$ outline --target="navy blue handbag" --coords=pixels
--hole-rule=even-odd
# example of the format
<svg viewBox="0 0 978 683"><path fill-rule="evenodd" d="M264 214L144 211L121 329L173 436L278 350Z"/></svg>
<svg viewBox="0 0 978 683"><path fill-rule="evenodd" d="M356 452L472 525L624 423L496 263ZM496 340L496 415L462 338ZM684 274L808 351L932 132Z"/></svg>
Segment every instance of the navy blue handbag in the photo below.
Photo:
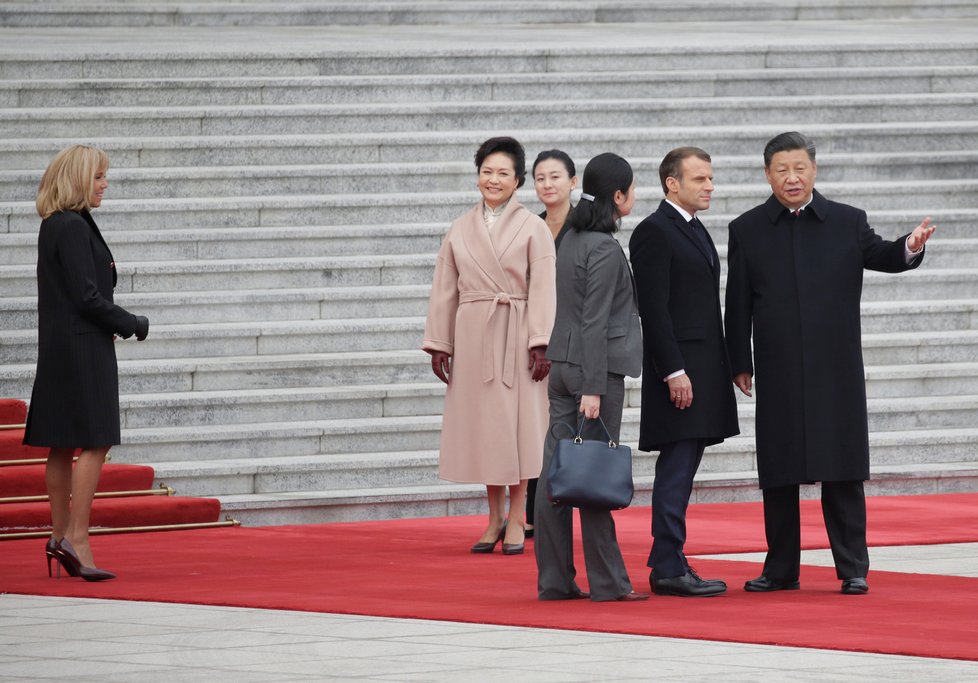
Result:
<svg viewBox="0 0 978 683"><path fill-rule="evenodd" d="M629 506L634 496L634 486L632 478L631 448L614 442L602 420L598 417L608 441L585 440L581 437L584 421L583 415L573 439L558 439L547 474L547 496L552 504L591 509L618 510ZM565 423L556 423L552 428L562 424L574 434L574 428Z"/></svg>

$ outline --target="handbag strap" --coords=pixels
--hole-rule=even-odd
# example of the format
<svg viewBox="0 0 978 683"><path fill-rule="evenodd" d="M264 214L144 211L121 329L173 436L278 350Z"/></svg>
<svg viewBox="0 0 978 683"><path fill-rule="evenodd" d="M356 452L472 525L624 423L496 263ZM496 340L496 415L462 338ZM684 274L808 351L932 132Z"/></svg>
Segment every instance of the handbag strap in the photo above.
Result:
<svg viewBox="0 0 978 683"><path fill-rule="evenodd" d="M592 418L598 420L602 427L608 440L608 444L610 448L617 448L618 444L613 440L606 426L600 416L599 414L596 418ZM581 419L579 423L576 435L574 439L575 443L582 443L582 432L585 421L588 419L581 412Z"/></svg>
<svg viewBox="0 0 978 683"><path fill-rule="evenodd" d="M554 428L561 426L565 427L569 432L571 436L575 436L575 431L573 426L565 422L556 422L550 426L550 431L549 429L551 435L555 440L559 440L559 438L554 432Z"/></svg>

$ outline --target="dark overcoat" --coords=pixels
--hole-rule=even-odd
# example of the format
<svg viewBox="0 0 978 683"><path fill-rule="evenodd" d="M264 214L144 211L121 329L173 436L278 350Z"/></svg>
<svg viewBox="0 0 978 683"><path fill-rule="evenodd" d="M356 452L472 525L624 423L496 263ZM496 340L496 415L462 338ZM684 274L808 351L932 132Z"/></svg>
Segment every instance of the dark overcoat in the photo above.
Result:
<svg viewBox="0 0 978 683"><path fill-rule="evenodd" d="M37 281L38 285L38 352L37 369L23 443L35 446L67 448L95 448L120 444L118 371L113 336L130 337L136 330L136 317L113 303L113 291L117 278L112 255L89 212L61 211L42 221L38 239Z"/></svg>
<svg viewBox="0 0 978 683"><path fill-rule="evenodd" d="M869 226L865 211L828 200L815 190L812 203L796 218L772 195L763 205L753 208L730 223L725 317L728 346L734 374L754 373L756 390L756 439L760 487L768 488L819 481L865 480L869 478L868 423L860 323L860 302L864 269L895 273L918 267L923 254L908 263L905 250L906 236L892 242L881 239Z"/></svg>
<svg viewBox="0 0 978 683"><path fill-rule="evenodd" d="M658 209L635 228L629 243L643 332L644 345L641 418L639 448L646 451L657 450L664 444L684 439L704 439L712 445L739 433L736 402L724 338L719 292L719 261L715 247L707 234L709 253L705 251L680 212L663 200ZM684 369L692 383L693 401L689 408L680 411L673 403L665 376Z"/></svg>

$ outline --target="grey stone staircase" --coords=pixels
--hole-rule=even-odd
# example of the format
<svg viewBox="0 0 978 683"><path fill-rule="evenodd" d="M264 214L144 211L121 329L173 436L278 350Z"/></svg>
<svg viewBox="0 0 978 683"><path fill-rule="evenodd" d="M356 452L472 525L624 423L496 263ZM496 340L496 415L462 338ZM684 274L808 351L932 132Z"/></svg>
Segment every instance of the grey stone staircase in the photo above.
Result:
<svg viewBox="0 0 978 683"><path fill-rule="evenodd" d="M867 273L862 302L875 494L978 490L978 15L975 3L897 0L693 2L710 22L687 23L663 2L496 3L492 21L504 10L508 22L485 29L487 5L473 2L244 2L0 2L0 395L28 399L36 354L34 194L42 169L59 148L76 141L94 142L111 154L110 189L97 217L119 264L118 302L152 319L149 340L118 342L124 444L113 451L117 461L153 464L160 478L183 494L215 496L241 522L264 524L481 512L484 488L437 481L437 450L443 392L419 347L435 253L449 221L475 202L473 152L481 139L504 132L520 137L531 159L540 149L565 148L582 166L595 153L614 150L633 162L639 187L636 215L624 223L621 240L660 200L656 168L663 154L675 145L698 144L713 153L718 192L704 221L725 257L726 223L768 195L761 168L763 142L784 129L803 129L819 144L819 187L828 197L866 208L878 233L895 238L930 214L939 226L922 269L898 276ZM696 501L756 499L752 400L740 405L742 435L707 451L695 489ZM640 380L630 381L622 440L637 440ZM655 457L635 451L637 500L647 504ZM519 197L536 208L531 186Z"/></svg>

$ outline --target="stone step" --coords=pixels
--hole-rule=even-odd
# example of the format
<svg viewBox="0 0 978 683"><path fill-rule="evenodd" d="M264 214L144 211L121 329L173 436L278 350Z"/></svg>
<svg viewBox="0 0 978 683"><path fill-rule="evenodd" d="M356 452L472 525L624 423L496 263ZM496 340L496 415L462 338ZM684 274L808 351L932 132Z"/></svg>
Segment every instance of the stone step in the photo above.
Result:
<svg viewBox="0 0 978 683"><path fill-rule="evenodd" d="M490 6L471 0L459 0L449 5L433 0L394 3L366 2L237 2L233 3L185 2L100 2L97 13L84 3L12 2L0 5L0 27L135 27L344 26L478 25L497 23L502 15L512 24L574 24L634 22L685 22L702 12L713 22L768 22L779 21L940 18L970 18L978 16L978 9L966 0L896 0L790 0L786 2L767 2L763 0L729 3L712 0L690 0L681 8L661 0L650 0L641 3L606 0L525 3L514 0L499 0Z"/></svg>
<svg viewBox="0 0 978 683"><path fill-rule="evenodd" d="M197 356L221 355L220 344L228 344L227 354L328 352L349 349L365 350L415 348L423 326L423 314L415 317L396 317L296 320L261 319L256 321L167 324L154 324L152 333L146 341L137 344L122 343L116 348L120 358L164 358L185 355ZM973 269L925 269L897 275L866 272L862 297L866 302L887 301L893 298L905 301L924 301L946 296L970 300L978 298L978 273ZM0 359L10 363L26 362L35 359L35 330L24 327L0 332L0 338L4 343L0 351ZM291 299L297 310L309 310L308 301L301 295ZM425 309L424 296L414 289L414 309ZM8 268L0 271L0 283L7 287L16 280L8 275ZM421 286L430 281L430 269L426 277L419 277L415 285ZM34 287L28 274L20 280ZM363 348L356 345L359 334L365 334L361 341ZM355 304L357 297L355 293L351 298Z"/></svg>
<svg viewBox="0 0 978 683"><path fill-rule="evenodd" d="M132 429L172 426L231 425L278 421L327 419L331 420L442 415L445 386L439 382L416 383L339 385L310 388L300 388L175 392L163 394L123 395L120 399L122 427ZM978 362L868 367L866 375L867 395L871 398L900 398L908 396L939 396L978 395ZM626 384L626 407L641 407L641 381L629 380Z"/></svg>
<svg viewBox="0 0 978 683"><path fill-rule="evenodd" d="M116 292L166 292L247 290L284 288L363 287L377 286L388 287L430 284L433 276L436 254L385 256L350 256L260 259L235 259L150 262L119 264ZM0 272L0 289L11 295L27 296L36 290L36 266L4 266Z"/></svg>
<svg viewBox="0 0 978 683"><path fill-rule="evenodd" d="M171 261L264 258L291 258L313 255L347 256L373 254L399 255L436 253L447 229L447 223L423 223L400 225L333 226L181 229L160 231L128 231L110 218L107 223L99 216L103 232L108 233L113 253L120 268L129 263L143 261ZM937 236L928 246L927 266L958 267L974 264L974 223L978 218L978 209L963 212L942 210L929 212L938 228ZM36 260L36 230L32 232L0 233L0 267L33 264ZM905 211L869 211L869 220L878 234L890 238L909 232L921 218L921 212L912 209ZM736 215L706 212L700 216L712 236L721 257L725 258L728 222ZM626 248L633 228L644 216L639 212L625 220L617 237ZM528 205L533 212L541 208L533 202Z"/></svg>
<svg viewBox="0 0 978 683"><path fill-rule="evenodd" d="M905 66L800 69L792 68L682 70L668 71L617 71L615 80L595 80L591 72L539 73L491 73L416 75L261 77L64 79L0 81L0 108L139 107L327 104L414 102L559 99L571 91L579 98L599 99L618 98L624 87L630 97L665 98L690 97L734 97L749 93L754 96L795 96L817 93L822 95L974 92L978 87L978 67L971 65L933 65Z"/></svg>
<svg viewBox="0 0 978 683"><path fill-rule="evenodd" d="M163 426L123 430L121 446L114 450L120 462L145 463L180 460L196 461L253 457L267 457L361 453L365 452L437 450L439 442L441 415L399 417L298 420L230 425ZM978 418L978 395L868 399L869 424L871 432L973 428ZM630 444L637 441L640 412L639 408L626 408L623 414L621 441ZM753 432L754 403L742 403L739 409L741 433L749 437Z"/></svg>
<svg viewBox="0 0 978 683"><path fill-rule="evenodd" d="M580 73L618 73L625 64L630 71L736 69L890 67L894 65L974 65L975 40L972 23L922 19L913 22L878 20L872 26L879 36L874 40L848 40L835 22L811 22L800 33L793 22L756 24L749 21L715 30L697 23L671 27L669 31L656 31L656 40L649 41L649 26L639 23L587 24L556 31L534 31L531 40L523 27L495 23L490 39L481 25L379 33L375 28L315 27L265 28L258 39L251 30L223 31L221 40L215 41L213 28L183 27L178 33L154 28L134 29L121 36L111 28L84 30L84 37L106 35L101 51L86 50L83 44L56 43L49 32L10 32L1 49L0 80L207 77L243 77L402 74ZM907 39L914 36L922 39L916 44ZM967 6L971 0L957 0Z"/></svg>
<svg viewBox="0 0 978 683"><path fill-rule="evenodd" d="M112 199L128 199L345 194L371 193L379 187L395 188L397 192L470 191L476 175L472 163L459 161L430 164L422 167L417 164L358 164L336 165L151 168L112 168L110 176ZM818 156L819 183L911 181L918 178L967 180L978 176L978 153L977 149L955 152L914 152L871 154L831 154ZM713 156L715 181L720 193L725 186L763 183L763 168L756 155L733 157ZM43 169L0 171L0 195L7 201L34 201ZM628 160L637 176L656 179L661 159L640 157ZM588 159L580 159L577 163L582 173Z"/></svg>
<svg viewBox="0 0 978 683"><path fill-rule="evenodd" d="M221 425L183 425L124 429L119 450L120 461L137 463L176 460L212 460L238 457L359 453L364 452L432 450L438 449L441 415L422 416L327 419ZM973 428L975 412L978 408L978 395L895 398L868 398L870 431L876 432L947 428ZM638 440L639 408L626 408L623 414L621 438L625 444ZM753 434L754 403L740 403L740 432L747 437Z"/></svg>
<svg viewBox="0 0 978 683"><path fill-rule="evenodd" d="M435 254L382 257L329 257L300 259L234 260L120 264L117 292L151 293L196 291L227 292L235 288L249 292L257 288L280 289L339 287L400 287L429 285L433 277ZM864 276L863 299L869 301L937 299L941 298L964 299L978 298L978 268L939 268L925 267L897 275L867 271ZM0 288L11 296L28 297L36 292L35 266L5 266L0 268ZM721 287L725 282L725 272L721 277Z"/></svg>
<svg viewBox="0 0 978 683"><path fill-rule="evenodd" d="M150 318L155 330L157 325L190 324L211 325L215 323L316 320L332 320L350 318L378 318L427 315L429 284L382 286L359 285L355 286L194 291L181 289L177 291L142 293L118 293L115 298L116 303ZM889 302L875 299L863 302L863 331L868 333L885 331L970 329L977 326L976 301L971 299L931 300L923 310L917 302ZM0 297L0 330L31 330L37 327L36 294ZM923 272L974 262L976 244L950 241L933 241L929 247ZM20 288L29 289L29 274L24 273ZM721 244L718 249L722 258L727 248Z"/></svg>
<svg viewBox="0 0 978 683"><path fill-rule="evenodd" d="M265 166L380 163L411 164L441 162L455 163L471 159L478 142L499 133L486 127L478 131L426 131L344 134L282 135L264 131L259 135L209 135L163 136L158 132L145 136L118 137L118 132L99 138L98 145L109 153L113 169L147 167ZM784 125L751 123L742 125L651 127L616 128L580 127L579 123L556 132L551 128L529 128L512 131L526 147L531 158L540 150L559 147L576 159L586 159L611 149L627 158L661 159L671 148L695 143L715 155L740 155L760 160L763 147L770 138L786 129ZM978 149L978 123L970 116L962 121L939 121L858 123L841 121L831 124L806 123L803 130L816 141L820 154L867 154L953 152ZM0 168L37 170L45 168L57 151L78 142L76 138L51 136L42 138L0 139Z"/></svg>
<svg viewBox="0 0 978 683"><path fill-rule="evenodd" d="M926 331L871 334L864 334L862 340L864 362L870 365L894 365L928 363L947 363L970 362L978 358L978 337L974 330L959 330L946 332L931 333Z"/></svg>
<svg viewBox="0 0 978 683"><path fill-rule="evenodd" d="M114 301L128 310L137 311L150 318L155 331L156 325L197 323L202 325L227 322L257 322L273 320L330 320L350 318L379 318L405 316L426 316L430 287L426 285L366 286L324 288L217 291L180 291L164 293L136 294L118 294ZM37 327L36 297L0 298L0 330L33 329Z"/></svg>
<svg viewBox="0 0 978 683"><path fill-rule="evenodd" d="M210 197L175 199L104 200L98 214L99 225L106 230L149 230L230 227L342 225L428 223L442 221L445 226L476 203L478 194L471 192L398 193L346 195L321 195L246 197ZM914 215L913 222L901 228L899 234L910 231L924 215L941 216L944 211L978 211L978 179L875 183L819 183L820 190L835 201L854 205L881 216L892 215L885 212L901 211L903 216ZM718 214L733 217L763 202L770 194L769 186L753 185L726 185L712 197L711 219ZM39 222L33 202L0 202L0 231L36 234ZM662 198L661 188L651 179L636 176L636 208L627 224L633 226L656 207ZM534 199L531 189L525 188L521 197L532 204ZM947 193L948 183L953 182L956 192Z"/></svg>
<svg viewBox="0 0 978 683"><path fill-rule="evenodd" d="M124 359L119 361L121 393L128 394L273 389L425 382L431 379L428 356L413 347L390 351L378 350L366 351L354 350L352 345L339 352L240 355L222 354L170 358ZM863 304L863 354L868 367L971 362L978 356L978 302L946 302L936 301L923 309L916 303L898 303ZM0 395L27 399L30 395L36 366L32 360L20 363L6 362L0 367ZM124 345L117 348L121 356L128 347Z"/></svg>
<svg viewBox="0 0 978 683"><path fill-rule="evenodd" d="M119 263L139 261L162 261L198 259L222 259L295 257L321 254L335 256L374 254L400 255L436 253L447 229L446 223L419 223L407 225L380 225L236 228L211 228L147 231L114 230L110 237L112 253ZM36 261L37 241L36 233L0 234L0 265L28 264ZM108 232L111 226L105 225L102 232Z"/></svg>
<svg viewBox="0 0 978 683"><path fill-rule="evenodd" d="M219 496L223 509L244 524L251 526L354 521L369 519L411 518L485 514L485 487L439 482L427 485L396 487L381 490L362 488L358 489L249 494ZM969 492L978 487L978 469L972 461L913 465L870 466L872 478L866 483L866 494L870 496L891 495L928 495ZM756 475L749 472L697 474L689 501L695 504L704 503L760 501L761 497ZM632 505L649 505L654 476L634 476L635 494ZM818 499L820 494L818 486L803 486L800 494L806 499Z"/></svg>
<svg viewBox="0 0 978 683"><path fill-rule="evenodd" d="M351 491L369 489L376 495L388 495L392 489L414 486L452 486L438 480L438 451L430 450L370 453L245 458L196 462L174 461L154 463L157 481L172 487L182 495L260 495L290 492L330 491L347 494ZM974 440L978 437L978 429L950 429L871 433L870 438L872 468L877 478L882 468L965 463L975 464ZM698 480L736 474L756 474L754 440L750 437L735 437L707 449L697 475ZM653 476L657 454L639 451L634 443L629 444L633 451L633 474L637 479Z"/></svg>
<svg viewBox="0 0 978 683"><path fill-rule="evenodd" d="M250 355L271 355L342 352L354 350L362 352L409 349L420 349L424 321L422 317L403 318L322 320L306 321L267 321L255 323L225 323L203 326L198 324L153 326L150 336L142 343L132 339L116 341L116 354L121 359L193 358ZM36 360L36 332L32 330L0 331L0 363L28 363Z"/></svg>
<svg viewBox="0 0 978 683"><path fill-rule="evenodd" d="M409 350L387 351L343 351L332 353L233 356L229 354L203 357L119 361L120 391L124 394L162 393L200 391L228 391L269 388L343 386L354 386L358 384L407 383L430 381L432 376L428 356L415 348ZM33 363L0 365L0 394L11 397L29 398L36 368Z"/></svg>
<svg viewBox="0 0 978 683"><path fill-rule="evenodd" d="M116 293L227 292L238 290L253 290L360 287L396 287L431 284L437 255L432 252L425 254L404 254L398 255L228 259L118 263ZM926 287L927 293L907 294L908 299L931 295L952 298L969 298L978 295L978 271L974 268L944 268L928 262L927 266L906 275L915 288ZM0 267L0 288L9 296L27 297L36 292L36 265L12 265ZM886 300L886 292L877 292L880 278L889 280L893 276L869 271L865 275L864 296L869 301ZM963 245L958 258L946 257L946 261L975 265L973 243L969 251ZM948 240L941 249L940 243L934 251L954 252L956 241ZM371 290L376 295L383 295L385 290ZM896 290L904 291L900 284L893 284ZM948 286L947 290L934 290L941 286ZM895 290L892 296L901 296Z"/></svg>
<svg viewBox="0 0 978 683"><path fill-rule="evenodd" d="M79 107L56 109L40 108L0 109L0 137L25 138L52 136L96 137L114 135L142 136L257 135L274 129L295 134L338 133L383 133L416 130L481 130L488 126L502 131L532 128L546 120L553 129L572 128L585 118L597 127L682 126L719 126L733 123L778 125L804 128L810 124L957 121L971 121L978 103L977 93L943 93L939 94L887 94L779 97L728 97L651 99L632 98L609 101L581 99L473 102L383 103L356 105L264 105L221 107L128 107L97 109Z"/></svg>

